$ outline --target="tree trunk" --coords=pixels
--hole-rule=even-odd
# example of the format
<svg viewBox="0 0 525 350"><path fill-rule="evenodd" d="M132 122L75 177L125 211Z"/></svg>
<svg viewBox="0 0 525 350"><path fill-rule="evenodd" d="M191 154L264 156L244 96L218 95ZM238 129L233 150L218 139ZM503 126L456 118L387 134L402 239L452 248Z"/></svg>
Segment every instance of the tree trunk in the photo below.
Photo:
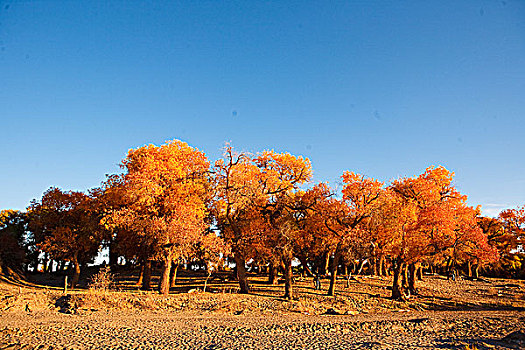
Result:
<svg viewBox="0 0 525 350"><path fill-rule="evenodd" d="M471 261L469 261L471 260L467 261L467 273L468 277L472 277L472 270Z"/></svg>
<svg viewBox="0 0 525 350"><path fill-rule="evenodd" d="M73 265L74 263L74 268L73 275L71 281L71 289L74 289L78 283L80 276L80 265L78 261L77 255L76 253L73 259L72 260Z"/></svg>
<svg viewBox="0 0 525 350"><path fill-rule="evenodd" d="M370 274L373 276L376 276L377 274L378 269L377 264L378 264L378 260L377 258L369 259L370 270Z"/></svg>
<svg viewBox="0 0 525 350"><path fill-rule="evenodd" d="M108 246L109 253L108 254L108 265L112 267L117 266L118 262L118 255L116 252L115 245L117 244L113 241L115 240L111 240Z"/></svg>
<svg viewBox="0 0 525 350"><path fill-rule="evenodd" d="M303 267L303 271L305 272L307 277L313 277L313 273L312 272L308 266L307 261L307 259L303 257L304 258L300 258L300 261Z"/></svg>
<svg viewBox="0 0 525 350"><path fill-rule="evenodd" d="M289 300L293 299L293 276L292 263L290 258L285 258L284 260L283 258L284 267L285 289L285 293L284 298L289 299Z"/></svg>
<svg viewBox="0 0 525 350"><path fill-rule="evenodd" d="M44 254L42 262L42 271L43 273L47 273L47 269L48 261L47 254Z"/></svg>
<svg viewBox="0 0 525 350"><path fill-rule="evenodd" d="M239 292L243 294L248 294L249 292L249 285L246 273L245 261L244 256L240 253L235 251L234 256L236 265L237 277L239 284L240 290Z"/></svg>
<svg viewBox="0 0 525 350"><path fill-rule="evenodd" d="M151 289L151 261L149 260L145 260L143 264L144 265L143 269L143 273L142 284L141 289L146 291Z"/></svg>
<svg viewBox="0 0 525 350"><path fill-rule="evenodd" d="M408 286L408 268L406 264L404 264L402 268L402 286L405 288L409 287Z"/></svg>
<svg viewBox="0 0 525 350"><path fill-rule="evenodd" d="M209 270L207 273L207 276L204 283L203 292L206 292L207 284L208 281L212 273L211 271L213 270Z"/></svg>
<svg viewBox="0 0 525 350"><path fill-rule="evenodd" d="M324 265L323 269L324 269L323 273L324 275L328 274L329 269L330 257L330 252L326 252L325 255Z"/></svg>
<svg viewBox="0 0 525 350"><path fill-rule="evenodd" d="M450 275L451 260L450 257L447 261L446 270L446 275L447 279L450 279L451 276Z"/></svg>
<svg viewBox="0 0 525 350"><path fill-rule="evenodd" d="M417 294L416 283L416 272L417 268L415 263L411 263L408 267L409 274L408 277L408 288L412 296Z"/></svg>
<svg viewBox="0 0 525 350"><path fill-rule="evenodd" d="M340 252L340 247L339 244L336 248L334 255L334 259L332 260L332 264L330 270L331 273L330 278L330 285L328 290L328 294L329 296L333 296L335 294L336 284L337 271L339 263L341 253Z"/></svg>
<svg viewBox="0 0 525 350"><path fill-rule="evenodd" d="M136 284L136 286L141 286L143 281L144 271L144 262L141 262L140 264L140 268L138 280Z"/></svg>
<svg viewBox="0 0 525 350"><path fill-rule="evenodd" d="M173 260L172 265L170 277L170 287L175 287L177 278L177 274L179 266L179 264L174 261Z"/></svg>
<svg viewBox="0 0 525 350"><path fill-rule="evenodd" d="M161 276L158 287L159 294L161 294L165 295L169 294L170 284L170 273L171 269L172 261L171 259L165 259L163 263L163 267L162 269Z"/></svg>
<svg viewBox="0 0 525 350"><path fill-rule="evenodd" d="M474 269L474 276L477 280L479 277L479 263L477 264L476 265Z"/></svg>
<svg viewBox="0 0 525 350"><path fill-rule="evenodd" d="M383 268L384 266L384 256L380 254L379 259L377 259L377 273L379 276L383 276L384 274Z"/></svg>
<svg viewBox="0 0 525 350"><path fill-rule="evenodd" d="M273 285L276 284L277 284L277 280L278 268L272 263L270 263L269 266L268 279L268 283Z"/></svg>
<svg viewBox="0 0 525 350"><path fill-rule="evenodd" d="M365 259L364 259L360 261L358 265L358 269L356 273L356 275L360 275L364 267L364 265L366 261Z"/></svg>
<svg viewBox="0 0 525 350"><path fill-rule="evenodd" d="M58 262L57 271L62 272L63 272L64 262L65 261L61 260Z"/></svg>
<svg viewBox="0 0 525 350"><path fill-rule="evenodd" d="M404 296L403 289L401 282L401 278L403 267L404 264L398 259L398 260L394 262L393 267L393 276L392 295L392 299L397 300L405 300Z"/></svg>
<svg viewBox="0 0 525 350"><path fill-rule="evenodd" d="M417 274L417 279L420 281L424 280L423 279L423 266L420 264L418 264L417 267L416 276Z"/></svg>

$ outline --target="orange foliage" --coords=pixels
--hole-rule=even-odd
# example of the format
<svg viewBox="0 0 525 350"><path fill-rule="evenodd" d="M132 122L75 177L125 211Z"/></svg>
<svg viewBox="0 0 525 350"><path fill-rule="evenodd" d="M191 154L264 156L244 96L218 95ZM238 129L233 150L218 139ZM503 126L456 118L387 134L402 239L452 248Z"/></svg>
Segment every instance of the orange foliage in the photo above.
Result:
<svg viewBox="0 0 525 350"><path fill-rule="evenodd" d="M392 237L396 243L392 245L391 252L398 267L405 264L413 264L432 256L443 256L456 260L472 258L491 260L497 259L496 251L488 245L486 237L478 226L477 221L478 210L467 206L466 201L467 197L459 193L452 184L453 173L442 167L430 167L420 176L413 178L404 178L393 182L390 188L398 197L395 201L398 210L393 216L397 225L392 232ZM400 293L394 287L393 294Z"/></svg>
<svg viewBox="0 0 525 350"><path fill-rule="evenodd" d="M286 153L277 153L273 151L265 151L253 157L244 153L235 153L231 146L227 145L225 150L224 157L215 163L215 194L214 211L218 226L223 236L231 246L237 266L237 271L241 292L249 293L249 285L246 277L245 264L248 257L257 255L269 258L276 253L272 244L285 244L287 240L290 226L283 219L290 207L289 200L298 186L308 181L311 177L311 165L309 160ZM291 248L278 251L286 253L286 260L291 262Z"/></svg>
<svg viewBox="0 0 525 350"><path fill-rule="evenodd" d="M467 206L467 197L459 192L452 183L454 174L443 167L428 167L422 175L395 180L387 187L380 181L346 170L341 177L343 184L340 198L325 184L318 184L304 191L300 188L312 179L312 164L305 158L269 150L253 155L235 152L230 145L226 146L223 158L216 161L212 170L205 154L181 141L173 140L159 146L149 145L129 151L121 165L125 173L109 176L103 188L94 190L88 195L77 192L65 192L52 188L44 196L41 203L33 202L31 208L35 218L32 223L40 248L58 259L89 259L95 254L101 241L119 245L120 251L143 262L150 260L163 260L165 266L162 281L166 280L172 260L198 258L216 265L231 254L235 260L241 292L249 292L245 263L252 258L257 264L268 263L285 266L286 296L292 297L291 261L297 256L306 267L308 259L318 267L332 257L330 295L334 292L338 264L342 261L380 261L390 257L397 275L405 266L436 259L463 264L492 262L498 259L496 248L505 255L520 248L525 237L525 207L503 211L498 219L479 218L479 209ZM210 234L212 224L218 228L220 235Z"/></svg>
<svg viewBox="0 0 525 350"><path fill-rule="evenodd" d="M88 262L97 254L101 240L101 229L98 222L97 211L93 198L81 192L63 191L57 188L51 188L43 194L41 202L33 201L30 206L31 218L30 226L34 234L39 249L49 254L53 259L70 261L74 264L75 270L72 281L73 288L78 280L80 269L79 264Z"/></svg>
<svg viewBox="0 0 525 350"><path fill-rule="evenodd" d="M204 220L207 214L207 191L208 185L207 174L209 163L204 153L197 150L178 140L174 140L161 146L148 145L128 152L128 156L123 160L122 165L127 171L124 176L120 194L122 195L125 206L111 213L110 218L105 222L121 226L139 236L145 236L156 245L156 253L161 254L184 254L185 250L202 234L205 228Z"/></svg>
<svg viewBox="0 0 525 350"><path fill-rule="evenodd" d="M170 266L172 260L188 255L206 230L207 205L209 198L209 183L208 179L209 163L204 153L176 139L160 146L149 145L130 151L121 164L128 171L123 175L122 182L116 182L117 186L113 194L122 196L122 206L112 211L104 220L105 224L110 227L118 227L137 238L133 241L141 244L159 259L164 261L165 267Z"/></svg>

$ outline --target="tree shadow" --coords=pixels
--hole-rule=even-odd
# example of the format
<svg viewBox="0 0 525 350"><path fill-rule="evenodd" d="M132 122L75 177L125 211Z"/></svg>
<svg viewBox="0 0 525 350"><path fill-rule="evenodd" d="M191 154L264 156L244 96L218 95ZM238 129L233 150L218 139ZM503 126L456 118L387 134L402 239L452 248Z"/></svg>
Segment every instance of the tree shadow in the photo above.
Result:
<svg viewBox="0 0 525 350"><path fill-rule="evenodd" d="M472 337L468 338L460 338L462 339L455 338L439 339L433 340L439 344L434 344L434 348L453 349L465 349L466 347L465 343L469 344L470 348L481 350L498 349L525 349L525 343L524 341L508 339L505 337L499 339L478 337Z"/></svg>

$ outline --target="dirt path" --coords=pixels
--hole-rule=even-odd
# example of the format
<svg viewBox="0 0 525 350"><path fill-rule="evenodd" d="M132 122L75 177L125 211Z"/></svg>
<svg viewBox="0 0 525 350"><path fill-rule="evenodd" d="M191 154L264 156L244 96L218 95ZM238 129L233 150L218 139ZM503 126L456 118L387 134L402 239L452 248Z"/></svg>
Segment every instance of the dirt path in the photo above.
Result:
<svg viewBox="0 0 525 350"><path fill-rule="evenodd" d="M502 338L515 331L525 332L525 313L512 311L454 312L401 312L348 316L319 316L291 315L267 316L233 315L180 312L146 311L99 311L81 315L65 315L50 310L38 312L16 312L0 316L0 348L80 349L114 348L129 349L273 349L279 348L294 349L420 349L453 348L462 349L474 345L479 349L514 349L525 348L525 344L515 340L501 341Z"/></svg>

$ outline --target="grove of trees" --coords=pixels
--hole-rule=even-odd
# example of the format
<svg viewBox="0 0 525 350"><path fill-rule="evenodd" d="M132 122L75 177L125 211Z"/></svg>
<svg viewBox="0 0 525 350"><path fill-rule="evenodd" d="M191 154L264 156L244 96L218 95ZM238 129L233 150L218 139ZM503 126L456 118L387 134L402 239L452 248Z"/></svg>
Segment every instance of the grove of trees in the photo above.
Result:
<svg viewBox="0 0 525 350"><path fill-rule="evenodd" d="M480 273L525 278L525 257L523 246L525 235L525 207L503 210L497 218L482 217L481 208L468 206L466 195L459 192L453 183L454 174L443 167L429 167L421 175L396 179L388 184L347 170L341 176L342 188L338 192L325 183L312 184L312 165L307 158L268 150L257 154L236 151L229 144L225 147L223 157L211 164L204 152L175 139L160 146L150 145L130 150L121 163L122 173L110 175L102 185L85 193L51 187L40 199L32 201L25 213L6 209L0 213L0 266L22 267L46 272L53 268L71 271L71 286L78 284L81 267L92 262L103 247L109 251L109 264L114 265L120 257L140 267L139 283L144 290L151 289L152 266L161 266L160 281L157 286L159 293L166 294L176 282L178 266L197 261L210 272L233 266L240 293L250 293L248 266L268 275L268 283L275 283L278 272L283 273L285 298L294 298L294 265L307 275L324 275L330 278L328 295L335 295L338 275L363 272L380 275L392 275L392 299L404 299L417 292L417 280L421 278L422 269L450 274L462 269L467 277L478 278Z"/></svg>

